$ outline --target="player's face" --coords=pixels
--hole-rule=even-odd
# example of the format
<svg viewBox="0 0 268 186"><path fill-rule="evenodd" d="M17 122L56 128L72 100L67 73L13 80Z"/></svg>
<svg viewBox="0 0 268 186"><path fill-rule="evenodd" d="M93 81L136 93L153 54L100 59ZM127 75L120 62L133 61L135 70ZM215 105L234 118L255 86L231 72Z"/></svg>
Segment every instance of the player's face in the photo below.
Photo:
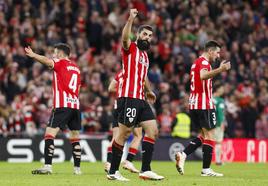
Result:
<svg viewBox="0 0 268 186"><path fill-rule="evenodd" d="M144 29L138 34L137 45L140 50L148 50L150 47L151 39L152 41L153 32L149 30L145 29Z"/></svg>
<svg viewBox="0 0 268 186"><path fill-rule="evenodd" d="M138 38L138 39L145 40L146 40L150 43L152 39L153 33L152 31L145 29L144 29L139 33Z"/></svg>
<svg viewBox="0 0 268 186"><path fill-rule="evenodd" d="M218 58L220 58L220 48L218 47L215 48L217 49L211 49L209 50L210 62L216 62L214 61Z"/></svg>

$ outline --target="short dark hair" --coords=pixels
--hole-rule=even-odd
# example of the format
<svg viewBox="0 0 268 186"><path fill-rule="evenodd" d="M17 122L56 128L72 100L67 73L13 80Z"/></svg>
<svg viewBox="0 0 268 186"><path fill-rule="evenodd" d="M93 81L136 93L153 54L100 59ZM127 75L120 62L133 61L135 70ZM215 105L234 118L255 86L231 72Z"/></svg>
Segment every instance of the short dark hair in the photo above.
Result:
<svg viewBox="0 0 268 186"><path fill-rule="evenodd" d="M54 47L56 49L63 51L65 55L66 54L68 57L70 54L71 48L68 44L62 43L57 43L59 44L55 44Z"/></svg>
<svg viewBox="0 0 268 186"><path fill-rule="evenodd" d="M139 33L141 33L143 29L145 29L153 32L153 27L149 25L141 25L140 27L139 25L138 32Z"/></svg>
<svg viewBox="0 0 268 186"><path fill-rule="evenodd" d="M207 51L210 49L216 49L217 47L221 48L221 46L218 42L214 40L212 40L208 41L205 45L204 50Z"/></svg>

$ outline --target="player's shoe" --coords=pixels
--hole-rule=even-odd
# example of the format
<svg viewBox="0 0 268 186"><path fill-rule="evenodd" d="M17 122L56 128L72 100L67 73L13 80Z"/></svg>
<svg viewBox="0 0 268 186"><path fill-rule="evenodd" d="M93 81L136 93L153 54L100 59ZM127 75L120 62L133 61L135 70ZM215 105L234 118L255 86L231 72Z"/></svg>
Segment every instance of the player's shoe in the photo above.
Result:
<svg viewBox="0 0 268 186"><path fill-rule="evenodd" d="M208 177L222 177L223 175L224 174L214 172L211 168L207 169L203 169L201 173L201 176Z"/></svg>
<svg viewBox="0 0 268 186"><path fill-rule="evenodd" d="M50 165L44 165L44 166L38 169L32 170L32 174L38 174L47 175L52 174L52 166Z"/></svg>
<svg viewBox="0 0 268 186"><path fill-rule="evenodd" d="M127 160L126 160L122 163L122 167L127 170L128 170L133 173L139 173L139 169L138 171L134 166L133 163Z"/></svg>
<svg viewBox="0 0 268 186"><path fill-rule="evenodd" d="M186 154L183 152L178 152L175 154L176 166L177 170L179 173L179 174L183 175L184 173L184 165L186 158Z"/></svg>
<svg viewBox="0 0 268 186"><path fill-rule="evenodd" d="M130 180L122 176L120 172L118 171L116 171L115 174L107 174L107 179L110 180L124 181L128 181Z"/></svg>
<svg viewBox="0 0 268 186"><path fill-rule="evenodd" d="M111 165L111 163L109 162L105 162L104 166L104 170L107 174L109 172Z"/></svg>
<svg viewBox="0 0 268 186"><path fill-rule="evenodd" d="M74 167L74 173L72 174L77 175L81 175L82 173L80 167Z"/></svg>
<svg viewBox="0 0 268 186"><path fill-rule="evenodd" d="M152 171L144 171L146 172L139 173L139 178L146 180L163 180L164 178L163 176L159 175Z"/></svg>

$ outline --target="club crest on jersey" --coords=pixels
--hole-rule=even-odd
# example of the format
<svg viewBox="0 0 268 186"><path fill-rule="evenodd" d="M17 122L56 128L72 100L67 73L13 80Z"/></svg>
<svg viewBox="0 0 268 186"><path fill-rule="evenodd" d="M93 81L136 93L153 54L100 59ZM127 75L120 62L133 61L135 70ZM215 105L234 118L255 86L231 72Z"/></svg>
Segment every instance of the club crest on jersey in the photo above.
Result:
<svg viewBox="0 0 268 186"><path fill-rule="evenodd" d="M204 60L205 61L202 61L203 66L204 65L208 65L209 63L208 62Z"/></svg>
<svg viewBox="0 0 268 186"><path fill-rule="evenodd" d="M129 121L131 124L134 120L134 118L130 117L129 116Z"/></svg>
<svg viewBox="0 0 268 186"><path fill-rule="evenodd" d="M147 64L145 59L144 56L140 56L139 60L139 64L140 63L146 66L147 68L148 66L148 64Z"/></svg>

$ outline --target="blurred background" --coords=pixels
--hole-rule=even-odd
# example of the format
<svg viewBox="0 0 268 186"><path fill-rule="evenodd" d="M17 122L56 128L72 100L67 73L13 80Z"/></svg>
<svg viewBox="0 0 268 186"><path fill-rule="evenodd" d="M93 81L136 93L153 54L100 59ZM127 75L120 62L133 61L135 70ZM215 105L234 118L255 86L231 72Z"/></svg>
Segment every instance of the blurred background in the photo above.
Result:
<svg viewBox="0 0 268 186"><path fill-rule="evenodd" d="M224 96L226 107L226 125L225 137L232 138L247 138L268 139L268 0L253 0L249 1L235 0L209 0L205 1L163 0L48 0L0 0L0 137L29 137L39 134L43 134L51 112L52 104L52 71L24 55L24 47L30 45L36 52L50 57L54 43L65 42L72 46L72 59L77 62L82 72L82 86L80 95L83 127L81 132L86 135L110 135L112 119L111 111L113 106L114 97L108 93L107 88L109 83L121 67L120 44L121 31L127 19L130 8L138 8L139 15L134 24L132 39L135 39L135 33L138 25L144 23L152 25L155 29L154 40L149 53L150 65L148 77L157 96L157 100L153 107L156 114L160 130L160 137L171 137L177 114L182 113L188 114L189 76L190 67L194 60L201 54L204 43L212 38L223 44L222 59L231 60L232 70L215 78L214 83L224 85L225 92ZM193 137L197 132L192 128L190 133Z"/></svg>

